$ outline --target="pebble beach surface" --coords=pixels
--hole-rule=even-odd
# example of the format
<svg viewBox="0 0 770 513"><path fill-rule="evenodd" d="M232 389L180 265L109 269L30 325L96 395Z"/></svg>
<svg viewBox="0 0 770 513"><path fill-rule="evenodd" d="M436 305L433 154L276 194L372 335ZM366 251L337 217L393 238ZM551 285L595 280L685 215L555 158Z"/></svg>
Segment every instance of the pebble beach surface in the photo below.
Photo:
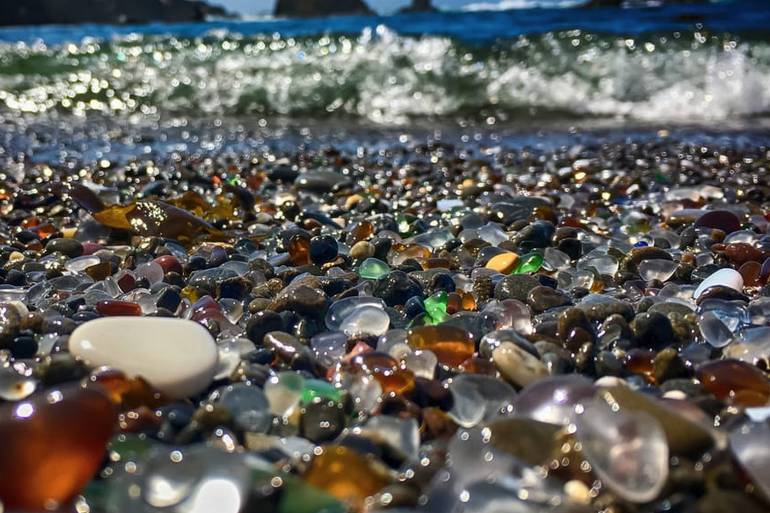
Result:
<svg viewBox="0 0 770 513"><path fill-rule="evenodd" d="M305 144L234 151L174 151L149 157L74 159L6 154L0 182L0 501L6 511L141 513L486 512L761 512L770 510L770 234L770 149L755 137L750 144L724 144L716 137L697 144L664 134L516 148L464 139L381 137L376 144Z"/></svg>

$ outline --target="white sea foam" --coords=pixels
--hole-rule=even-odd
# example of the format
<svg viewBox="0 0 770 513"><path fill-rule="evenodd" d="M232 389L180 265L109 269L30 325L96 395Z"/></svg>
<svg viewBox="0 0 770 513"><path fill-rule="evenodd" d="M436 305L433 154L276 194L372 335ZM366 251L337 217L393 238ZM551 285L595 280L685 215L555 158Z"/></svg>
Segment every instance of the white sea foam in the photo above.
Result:
<svg viewBox="0 0 770 513"><path fill-rule="evenodd" d="M50 111L128 113L165 113L193 115L220 115L352 116L383 124L403 124L416 117L447 116L515 118L546 115L574 117L596 116L658 121L714 121L770 114L770 45L763 42L738 42L726 36L706 37L698 33L631 39L573 31L521 37L488 47L469 46L441 36L406 37L381 26L355 36L329 35L300 38L235 35L222 30L196 39L167 36L135 36L109 42L94 40L59 46L13 44L0 46L0 108L12 111L42 113Z"/></svg>

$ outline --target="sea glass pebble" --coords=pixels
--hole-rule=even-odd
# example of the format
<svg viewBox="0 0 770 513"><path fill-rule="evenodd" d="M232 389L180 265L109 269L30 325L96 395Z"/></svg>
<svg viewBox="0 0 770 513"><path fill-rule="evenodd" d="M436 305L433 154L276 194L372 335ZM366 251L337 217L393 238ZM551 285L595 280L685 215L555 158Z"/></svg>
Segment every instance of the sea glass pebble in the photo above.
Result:
<svg viewBox="0 0 770 513"><path fill-rule="evenodd" d="M217 369L218 357L217 347L212 337L205 329L195 322L177 319L138 317L111 317L87 322L77 328L71 335L69 345L71 353L95 367L108 366L121 370L131 376L141 376L156 388L171 398L181 398L197 395L209 386Z"/></svg>

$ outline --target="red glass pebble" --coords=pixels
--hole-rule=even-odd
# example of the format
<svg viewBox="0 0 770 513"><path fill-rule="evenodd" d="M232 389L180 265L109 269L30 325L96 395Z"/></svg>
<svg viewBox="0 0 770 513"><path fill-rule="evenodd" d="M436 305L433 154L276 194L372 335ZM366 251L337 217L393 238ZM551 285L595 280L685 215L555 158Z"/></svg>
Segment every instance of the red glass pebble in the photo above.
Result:
<svg viewBox="0 0 770 513"><path fill-rule="evenodd" d="M108 316L140 316L142 312L140 305L133 302L117 300L105 300L97 303L96 309L101 315Z"/></svg>
<svg viewBox="0 0 770 513"><path fill-rule="evenodd" d="M131 273L123 271L116 276L116 281L122 292L128 292L136 288L136 278Z"/></svg>
<svg viewBox="0 0 770 513"><path fill-rule="evenodd" d="M154 262L160 265L164 272L164 273L175 272L179 274L183 274L183 268L180 262L175 256L171 255L165 255L155 258Z"/></svg>
<svg viewBox="0 0 770 513"><path fill-rule="evenodd" d="M732 243L725 246L724 251L725 256L734 264L738 266L748 262L762 262L764 255L762 251L747 243Z"/></svg>

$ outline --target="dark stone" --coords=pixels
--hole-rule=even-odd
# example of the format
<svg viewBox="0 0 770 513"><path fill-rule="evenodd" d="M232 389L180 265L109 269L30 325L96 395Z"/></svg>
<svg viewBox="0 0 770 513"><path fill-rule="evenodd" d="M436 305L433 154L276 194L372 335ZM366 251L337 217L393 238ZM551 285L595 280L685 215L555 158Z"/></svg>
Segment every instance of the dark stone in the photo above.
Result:
<svg viewBox="0 0 770 513"><path fill-rule="evenodd" d="M67 382L81 379L88 374L88 369L85 364L68 353L57 353L48 357L39 365L35 369L33 373L34 377L40 380L42 384L48 387Z"/></svg>
<svg viewBox="0 0 770 513"><path fill-rule="evenodd" d="M576 238L565 238L560 240L556 248L568 255L572 260L576 260L581 256L582 252L582 244L580 240Z"/></svg>
<svg viewBox="0 0 770 513"><path fill-rule="evenodd" d="M320 401L311 403L301 410L300 431L301 436L313 442L318 443L332 440L340 434L345 426L345 416L343 407L338 403L331 401Z"/></svg>
<svg viewBox="0 0 770 513"><path fill-rule="evenodd" d="M552 308L563 306L571 304L570 298L565 294L559 290L545 286L539 286L532 289L527 296L527 304L531 307L534 312L538 313L543 312Z"/></svg>
<svg viewBox="0 0 770 513"><path fill-rule="evenodd" d="M323 193L336 191L351 184L350 178L342 174L330 171L314 171L302 174L298 177L294 184L297 189L312 192ZM280 15L291 16L291 14L279 14L276 10L276 15ZM279 1L279 6L283 2ZM331 2L327 4L331 7Z"/></svg>
<svg viewBox="0 0 770 513"><path fill-rule="evenodd" d="M264 337L263 342L265 347L272 350L282 358L285 362L290 362L295 358L300 355L309 353L309 348L301 343L297 338L290 334L280 331L275 331L267 333Z"/></svg>
<svg viewBox="0 0 770 513"><path fill-rule="evenodd" d="M456 291L456 284L450 273L440 272L433 275L428 286L431 295L441 291L449 293Z"/></svg>
<svg viewBox="0 0 770 513"><path fill-rule="evenodd" d="M17 233L16 237L18 241L23 243L24 245L36 240L39 240L39 236L35 233L29 230L23 230Z"/></svg>
<svg viewBox="0 0 770 513"><path fill-rule="evenodd" d="M658 384L662 383L670 379L686 377L690 374L685 364L679 356L676 350L672 348L666 348L658 353L654 360L654 369L653 374Z"/></svg>
<svg viewBox="0 0 770 513"><path fill-rule="evenodd" d="M18 310L14 305L6 303L0 303L0 343L10 340L21 328L22 319Z"/></svg>
<svg viewBox="0 0 770 513"><path fill-rule="evenodd" d="M412 297L424 297L422 289L419 284L405 273L397 270L391 272L387 275L380 278L376 281L373 293L374 296L383 299L388 306L394 306L403 305Z"/></svg>
<svg viewBox="0 0 770 513"><path fill-rule="evenodd" d="M424 307L424 303L420 297L415 296L411 298L405 303L404 308L404 314L409 318L413 318L425 312Z"/></svg>
<svg viewBox="0 0 770 513"><path fill-rule="evenodd" d="M181 302L181 295L177 291L170 287L165 289L157 300L156 304L159 308L163 308L168 310L172 312L175 312Z"/></svg>
<svg viewBox="0 0 770 513"><path fill-rule="evenodd" d="M128 2L113 0L69 0L65 2L58 0L25 0L20 2L12 1L3 2L0 11L0 25L80 24L86 23L133 24L155 22L190 22L205 21L209 15L228 16L228 12L219 7L211 6L201 1L193 0L132 0Z"/></svg>
<svg viewBox="0 0 770 513"><path fill-rule="evenodd" d="M494 289L494 297L499 300L512 299L516 299L526 303L529 292L533 289L541 285L536 277L529 275L522 274L520 275L510 275L505 277L497 283Z"/></svg>
<svg viewBox="0 0 770 513"><path fill-rule="evenodd" d="M24 272L16 269L12 269L8 271L5 282L10 285L19 286L24 285L26 277Z"/></svg>
<svg viewBox="0 0 770 513"><path fill-rule="evenodd" d="M57 316L44 318L40 328L42 333L45 334L55 333L59 335L66 335L71 333L76 327L75 322L68 318Z"/></svg>
<svg viewBox="0 0 770 513"><path fill-rule="evenodd" d="M593 329L591 322L586 314L578 308L568 308L559 315L558 324L558 329L559 337L566 340L570 333L577 328L584 330L590 333Z"/></svg>
<svg viewBox="0 0 770 513"><path fill-rule="evenodd" d="M506 199L503 201L495 203L491 205L489 214L490 220L506 225L509 225L516 221L525 221L530 218L534 209L538 207L550 207L551 205L547 199L528 196L518 196L518 197Z"/></svg>
<svg viewBox="0 0 770 513"><path fill-rule="evenodd" d="M324 264L333 260L338 256L338 247L336 239L330 236L320 236L311 239L310 246L310 258L313 263L320 265Z"/></svg>
<svg viewBox="0 0 770 513"><path fill-rule="evenodd" d="M240 277L235 277L231 278L228 278L222 281L217 284L217 298L220 299L226 298L238 300L242 300L248 292L250 288L250 284L247 281Z"/></svg>
<svg viewBox="0 0 770 513"><path fill-rule="evenodd" d="M671 255L666 251L662 249L650 246L632 249L621 262L618 270L623 273L627 272L635 274L638 274L638 266L642 261L655 259L672 260Z"/></svg>
<svg viewBox="0 0 770 513"><path fill-rule="evenodd" d="M277 312L290 311L303 315L314 317L323 317L328 306L328 301L325 294L321 290L305 285L300 285L283 290L273 302L272 309Z"/></svg>
<svg viewBox="0 0 770 513"><path fill-rule="evenodd" d="M594 367L597 377L606 376L620 376L623 371L623 362L613 353L609 351L600 351L594 359Z"/></svg>
<svg viewBox="0 0 770 513"><path fill-rule="evenodd" d="M293 182L299 175L299 171L293 166L286 164L280 164L275 167L268 172L268 176L272 181L289 182Z"/></svg>
<svg viewBox="0 0 770 513"><path fill-rule="evenodd" d="M265 335L272 331L279 331L285 328L283 318L275 312L270 310L263 310L253 315L246 324L246 333L249 339L256 343L259 347L262 343Z"/></svg>
<svg viewBox="0 0 770 513"><path fill-rule="evenodd" d="M741 226L740 219L732 212L725 210L713 210L705 213L698 218L694 225L697 228L702 227L722 230L727 234L740 230Z"/></svg>
<svg viewBox="0 0 770 513"><path fill-rule="evenodd" d="M10 344L9 349L14 358L20 359L33 358L38 350L38 344L33 336L25 335L20 335L12 340Z"/></svg>
<svg viewBox="0 0 770 513"><path fill-rule="evenodd" d="M658 348L662 349L672 344L675 339L675 334L670 321L664 314L658 313L643 313L636 316L631 325L635 336L640 345L647 347Z"/></svg>
<svg viewBox="0 0 770 513"><path fill-rule="evenodd" d="M522 250L526 252L536 248L542 248L550 246L553 237L556 229L552 222L539 220L526 226L516 235L513 242Z"/></svg>
<svg viewBox="0 0 770 513"><path fill-rule="evenodd" d="M696 302L699 305L709 299L718 299L730 301L739 301L748 302L749 298L745 294L730 287L719 285L710 287L701 293Z"/></svg>
<svg viewBox="0 0 770 513"><path fill-rule="evenodd" d="M760 513L767 512L767 505L741 491L725 490L715 488L710 490L697 501L694 510L698 513L721 513L727 511L738 511L742 513Z"/></svg>
<svg viewBox="0 0 770 513"><path fill-rule="evenodd" d="M47 254L55 252L60 252L68 257L73 258L83 255L83 246L78 240L71 238L58 238L50 240L46 245L45 252Z"/></svg>
<svg viewBox="0 0 770 513"><path fill-rule="evenodd" d="M607 348L620 341L630 341L633 337L633 332L625 318L621 315L617 314L613 314L605 319L600 328L600 347Z"/></svg>
<svg viewBox="0 0 770 513"><path fill-rule="evenodd" d="M589 296L576 306L584 311L591 321L603 322L608 317L615 314L620 315L630 322L634 317L634 310L632 305L626 302L607 296L596 297L596 300L590 300L595 296Z"/></svg>
<svg viewBox="0 0 770 513"><path fill-rule="evenodd" d="M375 238L370 241L374 246L374 257L383 261L387 261L387 256L392 246L393 240L386 238Z"/></svg>

